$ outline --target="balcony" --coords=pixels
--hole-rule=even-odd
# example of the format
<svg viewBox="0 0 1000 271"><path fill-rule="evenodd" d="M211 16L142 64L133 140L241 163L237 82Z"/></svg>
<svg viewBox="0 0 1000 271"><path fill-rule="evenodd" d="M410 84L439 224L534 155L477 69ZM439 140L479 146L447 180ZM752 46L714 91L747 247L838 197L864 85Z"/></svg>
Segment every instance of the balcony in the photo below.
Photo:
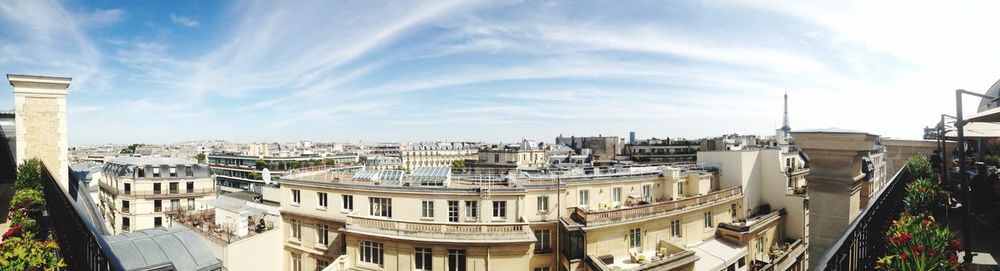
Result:
<svg viewBox="0 0 1000 271"><path fill-rule="evenodd" d="M742 221L727 223L720 223L719 228L727 231L743 233L754 232L772 224L780 219L785 213L785 209L779 209L763 215L759 215L748 218Z"/></svg>
<svg viewBox="0 0 1000 271"><path fill-rule="evenodd" d="M636 220L645 218L669 215L676 213L687 208L700 206L705 204L718 202L742 197L742 187L738 186L709 193L705 195L684 198L679 200L656 203L603 211L594 211L573 207L571 214L573 219L582 224L589 227L605 225Z"/></svg>
<svg viewBox="0 0 1000 271"><path fill-rule="evenodd" d="M117 195L124 198L142 198L146 199L165 198L192 197L207 196L217 193L216 187L208 188L202 188L189 190L173 189L167 191L161 190L145 190L141 191L131 190L122 190L102 182L99 185L101 189L109 193Z"/></svg>
<svg viewBox="0 0 1000 271"><path fill-rule="evenodd" d="M684 267L693 267L694 262L698 260L699 258L694 251L681 248L666 241L661 240L657 242L657 246L655 251L632 251L628 256L616 257L609 255L587 255L586 263L590 270L599 271L626 270L684 270Z"/></svg>
<svg viewBox="0 0 1000 271"><path fill-rule="evenodd" d="M344 231L357 234L389 238L419 241L429 241L451 243L502 243L535 242L535 238L525 218L521 218L518 223L466 223L407 221L376 217L367 217L350 214Z"/></svg>
<svg viewBox="0 0 1000 271"><path fill-rule="evenodd" d="M876 261L882 256L886 254L885 235L893 220L898 218L904 207L902 199L905 193L906 182L909 178L909 173L904 166L870 201L865 209L854 219L840 239L835 242L826 253L819 258L815 270L874 270Z"/></svg>
<svg viewBox="0 0 1000 271"><path fill-rule="evenodd" d="M763 265L756 270L764 271L783 270L791 270L788 268L797 262L799 255L803 254L807 248L804 242L800 239L796 239L794 240L788 240L784 243L778 244L777 249L772 250L769 255L770 259L770 262L764 262L756 261L755 264L759 263Z"/></svg>

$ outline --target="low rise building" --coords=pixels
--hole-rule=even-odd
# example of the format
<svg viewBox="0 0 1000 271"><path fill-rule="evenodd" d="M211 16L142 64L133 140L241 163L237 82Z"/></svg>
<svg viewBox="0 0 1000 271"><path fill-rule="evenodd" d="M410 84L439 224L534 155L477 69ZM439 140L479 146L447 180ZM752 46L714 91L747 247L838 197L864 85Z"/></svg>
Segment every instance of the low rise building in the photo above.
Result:
<svg viewBox="0 0 1000 271"><path fill-rule="evenodd" d="M435 143L421 143L408 145L403 147L401 152L402 158L402 169L407 170L411 170L417 167L451 167L453 162L476 159L478 154L478 148L480 144L476 143L458 142L449 143L441 142Z"/></svg>
<svg viewBox="0 0 1000 271"><path fill-rule="evenodd" d="M495 145L479 147L477 160L465 160L463 172L475 174L506 174L522 170L534 170L546 167L549 163L545 144L526 140L522 140L519 144Z"/></svg>
<svg viewBox="0 0 1000 271"><path fill-rule="evenodd" d="M624 148L624 155L629 156L633 161L640 162L656 162L660 163L669 162L694 162L696 159L696 154L701 147L700 142L681 139L669 139L671 138L661 139L654 138L650 139L637 141L633 144L627 144Z"/></svg>
<svg viewBox="0 0 1000 271"><path fill-rule="evenodd" d="M360 162L359 155L352 153L344 153L328 156L302 156L284 157L262 156L250 156L231 153L214 153L207 156L208 165L211 169L219 186L229 190L246 190L261 193L261 186L265 185L264 176L265 168L273 180L291 171L311 167L319 167L338 164L352 164Z"/></svg>
<svg viewBox="0 0 1000 271"><path fill-rule="evenodd" d="M606 137L601 135L594 137L576 137L574 136L566 137L559 135L554 142L558 145L568 146L576 151L577 154L583 154L588 153L593 156L594 161L598 163L609 163L614 160L618 155L622 154L625 141L616 136L610 136ZM585 149L590 151L584 151Z"/></svg>

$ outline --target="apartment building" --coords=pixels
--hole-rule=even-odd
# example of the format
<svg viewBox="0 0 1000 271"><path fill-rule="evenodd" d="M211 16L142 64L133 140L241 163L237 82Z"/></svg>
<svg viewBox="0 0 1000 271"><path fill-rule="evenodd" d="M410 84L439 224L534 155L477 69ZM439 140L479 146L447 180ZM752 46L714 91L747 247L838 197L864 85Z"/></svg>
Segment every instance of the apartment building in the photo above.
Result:
<svg viewBox="0 0 1000 271"><path fill-rule="evenodd" d="M157 227L169 226L170 217L184 211L205 209L205 201L215 198L217 189L207 166L198 163L192 159L156 157L119 157L105 163L99 178L100 196L99 206L112 233L128 232Z"/></svg>
<svg viewBox="0 0 1000 271"><path fill-rule="evenodd" d="M615 160L617 155L621 154L625 144L624 139L621 139L616 136L611 136L605 137L601 135L597 136L583 137L578 137L574 136L566 137L559 135L555 140L556 144L570 147L578 154L590 154L596 162L606 163Z"/></svg>
<svg viewBox="0 0 1000 271"><path fill-rule="evenodd" d="M263 178L263 169L267 169L274 180L292 170L301 168L324 165L329 161L339 164L360 162L359 155L352 153L345 153L328 156L296 156L286 157L241 155L232 153L214 153L207 156L208 165L215 176L218 185L224 188L229 188L237 190L246 190L261 193L261 187L265 184ZM258 161L262 162L262 167L258 167Z"/></svg>
<svg viewBox="0 0 1000 271"><path fill-rule="evenodd" d="M405 170L411 170L417 167L450 167L454 161L460 161L470 159L476 159L478 154L478 148L479 144L475 143L457 142L450 143L439 142L435 143L421 143L404 146L401 151L402 159L402 168Z"/></svg>
<svg viewBox="0 0 1000 271"><path fill-rule="evenodd" d="M281 205L285 243L285 270L455 270L726 270L748 270L758 256L750 251L759 248L754 243L764 238L745 238L767 235L768 244L785 243L778 236L784 236L769 216L761 219L747 207L742 183L721 182L717 170L709 167L639 167L598 170L591 174L520 174L516 177L491 175L453 175L443 168L418 168L412 175L396 171L352 173L325 171L288 175L281 179ZM770 255L759 259L775 261L790 257L774 245L762 247ZM744 232L739 225L752 225ZM737 230L723 228L727 223Z"/></svg>
<svg viewBox="0 0 1000 271"><path fill-rule="evenodd" d="M651 138L653 139L641 140L625 145L623 154L630 157L633 161L642 162L694 162L696 159L696 154L700 148L700 142L696 141L680 140L667 138L663 139Z"/></svg>
<svg viewBox="0 0 1000 271"><path fill-rule="evenodd" d="M549 162L545 144L526 140L522 140L520 143L514 144L483 146L478 149L478 159L472 160L465 160L463 172L475 174L506 174L520 170L532 170L546 167Z"/></svg>

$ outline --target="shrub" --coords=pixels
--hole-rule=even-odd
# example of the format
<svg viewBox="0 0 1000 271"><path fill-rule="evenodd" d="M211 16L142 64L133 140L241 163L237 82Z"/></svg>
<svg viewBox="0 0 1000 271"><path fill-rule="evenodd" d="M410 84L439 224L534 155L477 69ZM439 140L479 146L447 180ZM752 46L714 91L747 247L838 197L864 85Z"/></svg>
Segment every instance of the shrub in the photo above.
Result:
<svg viewBox="0 0 1000 271"><path fill-rule="evenodd" d="M34 189L23 189L16 191L10 203L10 210L22 209L26 209L39 210L44 209L45 203L44 196L41 191Z"/></svg>
<svg viewBox="0 0 1000 271"><path fill-rule="evenodd" d="M57 253L59 248L53 240L40 241L36 240L33 233L29 231L18 233L11 233L10 238L5 238L0 246L0 270L57 270L66 266L62 259L60 259Z"/></svg>
<svg viewBox="0 0 1000 271"><path fill-rule="evenodd" d="M934 179L935 175L931 166L929 162L925 156L919 153L911 156L907 159L906 166L913 179Z"/></svg>
<svg viewBox="0 0 1000 271"><path fill-rule="evenodd" d="M38 232L39 228L38 222L36 218L31 215L31 214L24 210L14 210L10 217L10 225L13 227L19 226L20 227L27 231L34 232Z"/></svg>
<svg viewBox="0 0 1000 271"><path fill-rule="evenodd" d="M33 158L22 163L17 169L15 184L15 190L28 189L42 190L41 176L42 164L40 160Z"/></svg>
<svg viewBox="0 0 1000 271"><path fill-rule="evenodd" d="M942 203L942 193L936 185L928 179L918 179L908 184L903 199L905 212L912 215L916 215L931 211Z"/></svg>
<svg viewBox="0 0 1000 271"><path fill-rule="evenodd" d="M887 249L890 254L878 259L877 268L885 270L959 270L959 265L957 255L960 245L948 228L937 223L931 215L912 215L904 214L892 224L887 232Z"/></svg>

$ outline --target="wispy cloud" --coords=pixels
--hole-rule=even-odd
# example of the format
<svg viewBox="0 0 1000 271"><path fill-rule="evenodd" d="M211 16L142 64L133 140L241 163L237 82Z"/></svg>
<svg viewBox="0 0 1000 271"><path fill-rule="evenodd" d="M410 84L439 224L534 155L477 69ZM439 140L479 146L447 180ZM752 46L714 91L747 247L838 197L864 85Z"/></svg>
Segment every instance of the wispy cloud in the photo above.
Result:
<svg viewBox="0 0 1000 271"><path fill-rule="evenodd" d="M198 21L188 17L176 15L177 14L170 14L169 17L174 23L184 26L189 27L196 27L200 25Z"/></svg>

